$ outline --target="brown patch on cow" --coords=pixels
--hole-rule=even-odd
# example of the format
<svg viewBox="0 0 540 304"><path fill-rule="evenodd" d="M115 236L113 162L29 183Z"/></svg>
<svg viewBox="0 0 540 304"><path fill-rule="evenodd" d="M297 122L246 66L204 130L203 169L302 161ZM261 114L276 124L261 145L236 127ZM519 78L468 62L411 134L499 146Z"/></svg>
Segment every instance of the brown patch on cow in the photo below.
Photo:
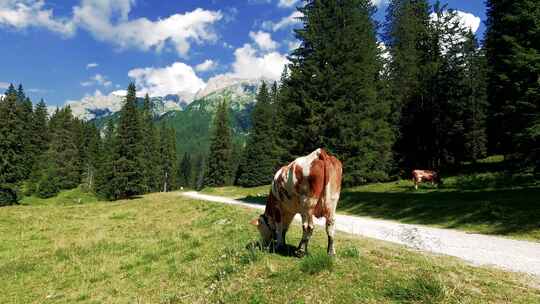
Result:
<svg viewBox="0 0 540 304"><path fill-rule="evenodd" d="M278 202L277 200L272 193L272 191L270 191L265 209L265 210L264 214L273 219L276 223L280 223L281 221L281 213L279 209L279 207L277 203Z"/></svg>
<svg viewBox="0 0 540 304"><path fill-rule="evenodd" d="M318 201L316 205L313 210L313 215L317 218L323 218L321 217L329 218L330 212L328 208L324 198L322 196Z"/></svg>
<svg viewBox="0 0 540 304"><path fill-rule="evenodd" d="M256 219L252 219L249 223L252 225L257 226L259 225L259 218L254 218Z"/></svg>
<svg viewBox="0 0 540 304"><path fill-rule="evenodd" d="M293 163L293 169L296 180L296 182L294 186L296 193L300 193L301 189L300 188L302 184L304 178L303 173L303 168L296 163Z"/></svg>
<svg viewBox="0 0 540 304"><path fill-rule="evenodd" d="M310 190L310 196L313 198L320 198L323 192L325 184L324 185L325 179L325 168L324 161L317 159L312 162L309 174L308 179Z"/></svg>

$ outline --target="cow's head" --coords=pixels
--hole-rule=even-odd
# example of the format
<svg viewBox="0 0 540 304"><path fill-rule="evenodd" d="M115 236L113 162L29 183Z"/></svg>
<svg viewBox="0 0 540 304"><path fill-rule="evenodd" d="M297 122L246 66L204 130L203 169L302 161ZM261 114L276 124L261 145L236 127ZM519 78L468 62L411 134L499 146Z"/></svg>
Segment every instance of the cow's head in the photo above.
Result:
<svg viewBox="0 0 540 304"><path fill-rule="evenodd" d="M261 235L262 240L265 244L269 244L274 240L275 240L276 231L275 226L273 222L266 214L261 214L258 218L251 221L251 224L256 225Z"/></svg>

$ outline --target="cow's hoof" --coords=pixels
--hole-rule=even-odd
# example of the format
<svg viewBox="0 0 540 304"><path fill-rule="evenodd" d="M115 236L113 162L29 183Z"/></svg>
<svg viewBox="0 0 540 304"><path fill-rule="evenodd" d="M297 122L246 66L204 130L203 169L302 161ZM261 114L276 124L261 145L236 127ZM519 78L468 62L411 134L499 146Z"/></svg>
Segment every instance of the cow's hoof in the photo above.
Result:
<svg viewBox="0 0 540 304"><path fill-rule="evenodd" d="M307 254L308 256L308 252L302 249L298 249L294 252L296 257L301 258L306 256Z"/></svg>
<svg viewBox="0 0 540 304"><path fill-rule="evenodd" d="M335 257L335 252L331 251L327 252L328 256L333 257L331 258Z"/></svg>

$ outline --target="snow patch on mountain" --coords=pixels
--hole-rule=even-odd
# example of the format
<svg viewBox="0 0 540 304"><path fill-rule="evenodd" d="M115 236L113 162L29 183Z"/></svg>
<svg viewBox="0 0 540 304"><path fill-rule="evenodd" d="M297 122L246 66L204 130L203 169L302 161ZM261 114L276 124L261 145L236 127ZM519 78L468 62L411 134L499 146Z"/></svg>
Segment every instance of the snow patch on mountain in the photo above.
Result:
<svg viewBox="0 0 540 304"><path fill-rule="evenodd" d="M72 110L73 115L84 120L90 120L95 118L109 115L120 110L122 106L125 94L124 91L116 91L106 95L97 89L93 95L86 95L80 101L72 100L66 101L66 106L70 106Z"/></svg>
<svg viewBox="0 0 540 304"><path fill-rule="evenodd" d="M174 93L160 97L151 97L154 115L155 114L160 116L171 111L180 111L184 109L195 100L206 98L215 99L223 99L225 95L230 99L244 99L255 95L262 81L266 81L269 85L273 80L263 78L249 79L244 79L233 76L229 74L224 74L210 78L204 88L195 93L187 91ZM80 100L70 100L65 103L70 106L74 115L85 120L90 120L107 116L119 111L123 104L127 91L123 90L114 91L106 95L98 90L92 95L87 95ZM141 102L143 97L138 95L139 102Z"/></svg>

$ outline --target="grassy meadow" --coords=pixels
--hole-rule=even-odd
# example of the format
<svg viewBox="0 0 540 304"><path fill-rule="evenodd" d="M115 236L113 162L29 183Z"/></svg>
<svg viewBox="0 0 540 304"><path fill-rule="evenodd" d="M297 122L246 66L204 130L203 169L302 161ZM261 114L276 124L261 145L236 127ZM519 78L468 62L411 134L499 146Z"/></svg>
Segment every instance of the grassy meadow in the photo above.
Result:
<svg viewBox="0 0 540 304"><path fill-rule="evenodd" d="M412 180L403 180L342 189L342 193L337 212L348 214L399 221L405 223L428 225L437 227L463 230L469 232L504 236L517 239L540 241L540 180L529 174L507 175L501 170L502 164L500 157L492 157L474 165L465 166L457 172L453 172L443 177L444 184L439 188L423 183L419 190L414 190ZM204 189L203 193L230 197L264 204L269 191L270 185L253 188L229 187Z"/></svg>
<svg viewBox="0 0 540 304"><path fill-rule="evenodd" d="M258 238L256 230L248 222L258 213L252 210L183 198L178 193L152 194L130 200L114 202L99 202L76 190L63 193L57 198L45 200L26 199L22 205L0 208L0 280L2 284L1 303L354 303L540 303L539 282L528 277L487 268L475 268L453 258L421 254L393 244L341 234L337 236L337 258L331 259L325 255L326 237L323 229L316 229L311 246L312 255L303 259L262 251L254 245ZM295 223L288 236L288 243L297 245L300 235L299 225Z"/></svg>

